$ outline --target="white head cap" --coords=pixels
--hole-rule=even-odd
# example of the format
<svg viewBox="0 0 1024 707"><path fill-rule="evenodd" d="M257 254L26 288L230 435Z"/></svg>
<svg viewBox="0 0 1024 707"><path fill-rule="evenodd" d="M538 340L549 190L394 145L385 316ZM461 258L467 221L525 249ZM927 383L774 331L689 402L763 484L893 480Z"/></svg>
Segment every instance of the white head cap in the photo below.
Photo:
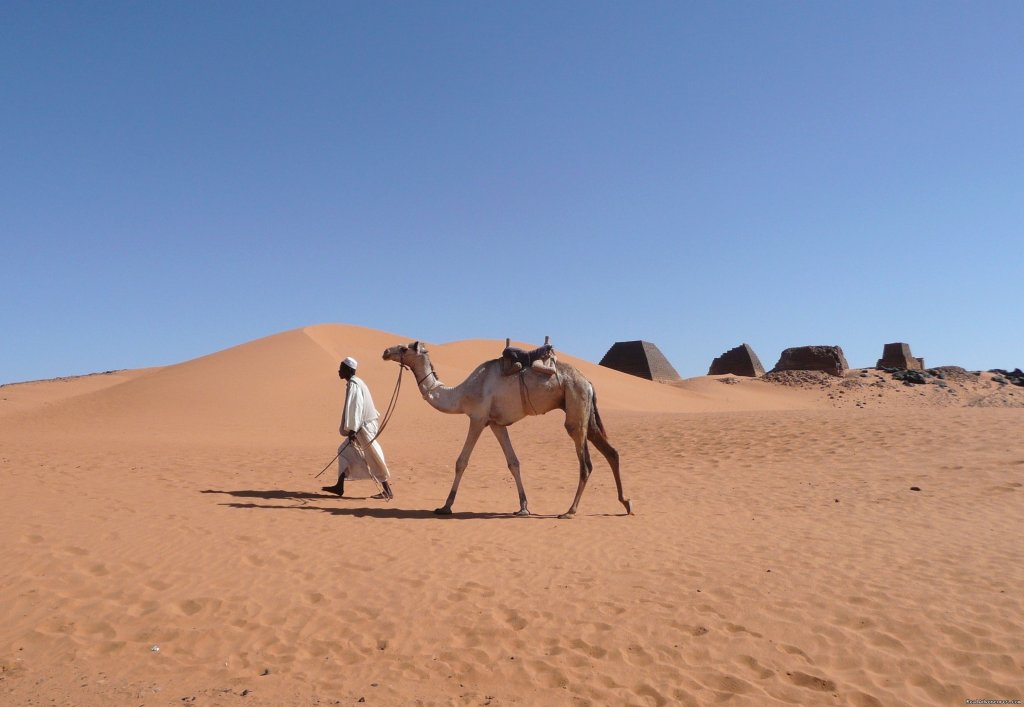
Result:
<svg viewBox="0 0 1024 707"><path fill-rule="evenodd" d="M348 367L354 371L357 369L358 364L356 360L350 357L346 357L342 362L342 364Z"/></svg>

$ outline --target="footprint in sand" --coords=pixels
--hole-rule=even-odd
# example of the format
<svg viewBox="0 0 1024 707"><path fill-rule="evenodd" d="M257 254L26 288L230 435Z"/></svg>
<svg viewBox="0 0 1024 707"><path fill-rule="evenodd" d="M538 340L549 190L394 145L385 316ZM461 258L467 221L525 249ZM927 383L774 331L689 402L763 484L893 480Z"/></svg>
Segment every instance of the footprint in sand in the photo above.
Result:
<svg viewBox="0 0 1024 707"><path fill-rule="evenodd" d="M106 622L101 622L97 623L91 624L83 628L83 633L92 636L99 636L102 638L109 640L116 637L116 632L112 626Z"/></svg>
<svg viewBox="0 0 1024 707"><path fill-rule="evenodd" d="M534 677L534 681L547 688L567 688L570 682L566 674L560 669L544 663L536 663L531 666Z"/></svg>
<svg viewBox="0 0 1024 707"><path fill-rule="evenodd" d="M119 652L127 645L127 641L113 640L107 640L97 646L96 651L97 655L108 655Z"/></svg>
<svg viewBox="0 0 1024 707"><path fill-rule="evenodd" d="M752 656L746 655L740 655L738 661L749 669L760 680L765 680L775 675L774 671L760 664L758 660Z"/></svg>
<svg viewBox="0 0 1024 707"><path fill-rule="evenodd" d="M786 674L789 680L799 687L825 692L834 692L837 688L836 683L830 680L798 671L794 671Z"/></svg>
<svg viewBox="0 0 1024 707"><path fill-rule="evenodd" d="M890 649L905 651L906 647L902 642L890 634L881 631L873 630L866 634L868 640L873 646Z"/></svg>
<svg viewBox="0 0 1024 707"><path fill-rule="evenodd" d="M203 607L200 602L193 600L185 600L177 603L177 607L180 612L187 616L195 615L201 611Z"/></svg>
<svg viewBox="0 0 1024 707"><path fill-rule="evenodd" d="M653 657L641 646L637 644L632 644L627 647L625 657L627 663L636 666L644 667L652 665L655 662Z"/></svg>
<svg viewBox="0 0 1024 707"><path fill-rule="evenodd" d="M572 640L570 644L574 649L583 653L592 658L599 659L604 658L608 652L603 648L588 643L581 639L577 638Z"/></svg>
<svg viewBox="0 0 1024 707"><path fill-rule="evenodd" d="M865 693L857 691L850 694L850 701L857 707L883 707L883 703L876 698Z"/></svg>
<svg viewBox="0 0 1024 707"><path fill-rule="evenodd" d="M426 584L425 580L418 578L405 578L401 580L403 584L415 590L422 589Z"/></svg>
<svg viewBox="0 0 1024 707"><path fill-rule="evenodd" d="M258 555L250 554L245 557L246 562L256 567L263 567L265 564L265 560Z"/></svg>
<svg viewBox="0 0 1024 707"><path fill-rule="evenodd" d="M76 625L74 621L69 621L60 616L56 616L43 622L39 625L37 630L45 635L47 634L52 635L57 634L70 635L76 633Z"/></svg>
<svg viewBox="0 0 1024 707"><path fill-rule="evenodd" d="M717 691L726 693L733 695L745 694L752 691L753 687L750 683L734 675L722 675L718 676L713 676L708 679L708 686Z"/></svg>
<svg viewBox="0 0 1024 707"><path fill-rule="evenodd" d="M507 610L506 613L505 622L516 631L524 629L527 625L527 621L515 610Z"/></svg>
<svg viewBox="0 0 1024 707"><path fill-rule="evenodd" d="M105 565L101 563L91 566L89 572L95 576L105 576L109 574L109 571Z"/></svg>
<svg viewBox="0 0 1024 707"><path fill-rule="evenodd" d="M797 647L782 644L778 644L778 648L790 655L796 655L802 657L806 662L810 663L811 661L808 655L804 651Z"/></svg>
<svg viewBox="0 0 1024 707"><path fill-rule="evenodd" d="M643 697L648 699L657 705L662 705L669 704L669 700L659 691L651 685L643 683L636 687L634 691L636 695Z"/></svg>
<svg viewBox="0 0 1024 707"><path fill-rule="evenodd" d="M422 682L429 677L429 672L411 662L400 662L398 666L400 676L404 679L415 682Z"/></svg>
<svg viewBox="0 0 1024 707"><path fill-rule="evenodd" d="M725 626L726 630L732 633L746 633L756 638L763 638L762 634L752 631L741 625L727 623Z"/></svg>
<svg viewBox="0 0 1024 707"><path fill-rule="evenodd" d="M721 619L725 619L724 615L711 605L705 604L701 605L696 607L697 611L704 613L709 613Z"/></svg>
<svg viewBox="0 0 1024 707"><path fill-rule="evenodd" d="M475 593L485 598L489 598L494 596L495 592L493 589L485 585L472 581L468 581L461 586L460 591L468 593Z"/></svg>
<svg viewBox="0 0 1024 707"><path fill-rule="evenodd" d="M129 616L138 617L152 613L161 607L161 603L159 602L150 600L138 603L130 607L127 612Z"/></svg>
<svg viewBox="0 0 1024 707"><path fill-rule="evenodd" d="M23 540L28 543L35 544L41 543L46 539L42 536L37 534L33 534L24 537Z"/></svg>
<svg viewBox="0 0 1024 707"><path fill-rule="evenodd" d="M608 613L616 617L626 613L627 609L621 606L622 605L607 603L608 602L601 604L601 609L604 613Z"/></svg>

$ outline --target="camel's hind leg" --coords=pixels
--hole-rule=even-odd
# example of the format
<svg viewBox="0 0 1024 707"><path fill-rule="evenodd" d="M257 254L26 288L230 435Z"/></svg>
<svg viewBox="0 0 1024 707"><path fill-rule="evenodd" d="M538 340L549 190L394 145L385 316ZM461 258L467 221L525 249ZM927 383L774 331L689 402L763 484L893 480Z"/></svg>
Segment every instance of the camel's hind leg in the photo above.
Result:
<svg viewBox="0 0 1024 707"><path fill-rule="evenodd" d="M581 435L582 439L576 440L578 433L573 430L569 430L570 434L576 443L577 454L580 464L580 472L578 487L572 504L568 511L558 517L565 519L572 517L576 513L579 503L588 480L593 468L593 466L590 456L586 438Z"/></svg>
<svg viewBox="0 0 1024 707"><path fill-rule="evenodd" d="M572 505L560 518L571 518L576 512L582 495L593 467L587 444L587 431L590 424L590 411L588 401L581 403L567 400L565 428L574 442L579 462L579 484Z"/></svg>
<svg viewBox="0 0 1024 707"><path fill-rule="evenodd" d="M620 474L619 455L617 451L610 443L597 415L588 431L588 439L602 454L608 462L612 470L617 489L618 499L624 506L628 515L633 515L631 500L624 497L623 488Z"/></svg>
<svg viewBox="0 0 1024 707"><path fill-rule="evenodd" d="M609 442L597 409L596 395L591 391L587 406L567 405L566 428L576 443L577 453L580 460L580 480L572 506L561 518L569 518L575 514L584 489L593 467L587 443L591 441L607 460L612 470L617 489L618 499L623 505L628 515L633 513L631 500L624 497L621 479L618 452ZM574 416L569 410L582 407Z"/></svg>
<svg viewBox="0 0 1024 707"><path fill-rule="evenodd" d="M527 500L525 490L522 482L520 470L520 464L512 445L507 427L491 423L490 428L497 439L505 455L509 470L512 474L516 484L520 503L520 510L515 514L519 516L525 516L530 515L527 505Z"/></svg>

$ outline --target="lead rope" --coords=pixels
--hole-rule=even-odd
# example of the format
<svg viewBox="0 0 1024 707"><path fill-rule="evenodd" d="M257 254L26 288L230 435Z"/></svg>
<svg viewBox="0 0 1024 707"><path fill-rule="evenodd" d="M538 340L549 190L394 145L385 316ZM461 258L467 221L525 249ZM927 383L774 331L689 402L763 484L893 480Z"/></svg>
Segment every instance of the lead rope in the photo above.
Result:
<svg viewBox="0 0 1024 707"><path fill-rule="evenodd" d="M383 433L395 411L400 392L403 374L406 366L400 363L400 369L394 392L385 413L382 418L382 421L378 428L378 432L374 436L367 444L372 444Z"/></svg>
<svg viewBox="0 0 1024 707"><path fill-rule="evenodd" d="M384 431L391 419L395 411L400 392L403 375L406 366L400 363L400 369L394 392L387 408L383 416L377 432L369 441L366 446L371 446ZM367 464L367 469L371 478L372 478L380 493L386 500L390 501L391 497L386 494L383 484L376 476L371 468ZM366 457L361 445L357 445L357 449Z"/></svg>
<svg viewBox="0 0 1024 707"><path fill-rule="evenodd" d="M528 386L525 378L527 369L524 368L518 375L520 383L521 396L524 402L528 402L535 416L539 414L533 404L528 390Z"/></svg>

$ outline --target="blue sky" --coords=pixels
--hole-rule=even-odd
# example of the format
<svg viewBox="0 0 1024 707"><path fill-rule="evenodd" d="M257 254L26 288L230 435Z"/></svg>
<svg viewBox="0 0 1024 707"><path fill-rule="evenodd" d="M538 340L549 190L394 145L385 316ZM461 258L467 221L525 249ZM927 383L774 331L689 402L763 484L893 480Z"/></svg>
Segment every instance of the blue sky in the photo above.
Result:
<svg viewBox="0 0 1024 707"><path fill-rule="evenodd" d="M684 376L702 375L714 356L747 341L769 368L787 346L839 343L853 366L872 365L886 342L907 341L928 364L979 368L1024 366L1024 297L1024 2L871 2L323 2L8 2L0 4L0 229L2 286L0 382L171 364L298 326L329 322L353 323L438 343L469 338L552 339L564 351L596 362L615 340L653 340Z"/></svg>

